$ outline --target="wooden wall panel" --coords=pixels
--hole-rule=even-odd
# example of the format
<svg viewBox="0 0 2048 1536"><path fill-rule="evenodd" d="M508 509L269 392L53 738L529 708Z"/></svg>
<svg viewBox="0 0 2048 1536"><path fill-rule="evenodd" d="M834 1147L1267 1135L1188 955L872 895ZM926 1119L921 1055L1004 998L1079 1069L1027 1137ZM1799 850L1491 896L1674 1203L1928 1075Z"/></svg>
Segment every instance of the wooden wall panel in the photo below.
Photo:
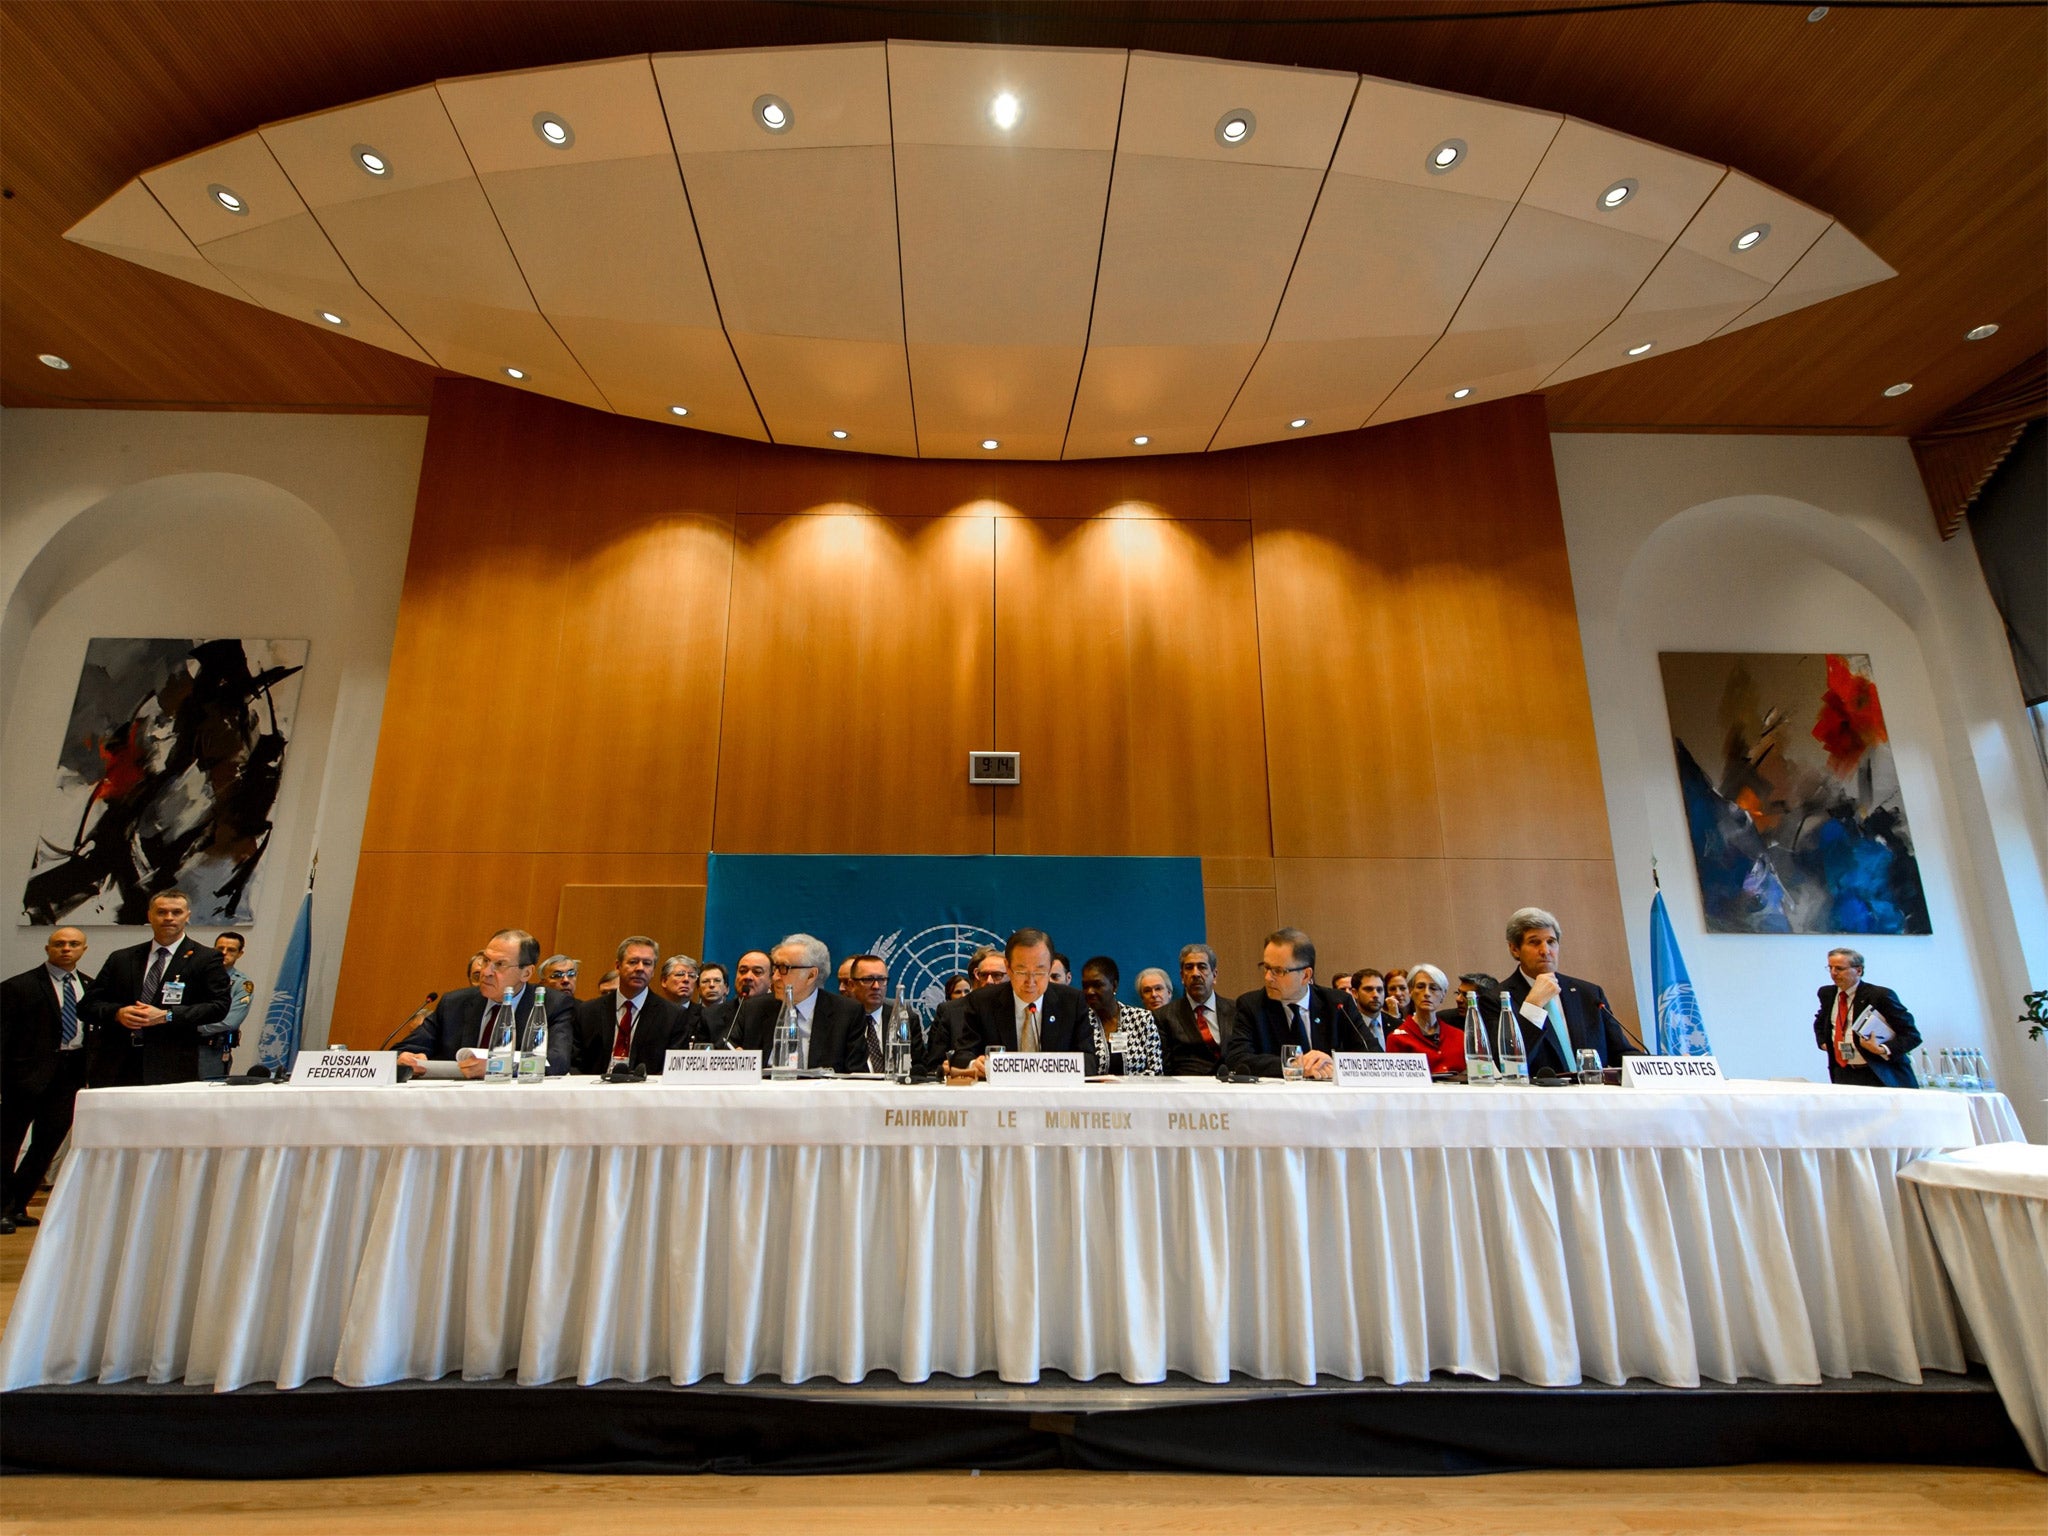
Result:
<svg viewBox="0 0 2048 1536"><path fill-rule="evenodd" d="M1275 890L1270 887L1211 887L1204 890L1207 928L1206 942L1218 953L1217 991L1233 998L1263 985L1259 969L1264 937L1280 925Z"/></svg>
<svg viewBox="0 0 2048 1536"><path fill-rule="evenodd" d="M989 518L902 519L843 512L790 518L745 514L738 521L715 828L716 847L728 852L970 853L992 851L991 791L966 784L966 756L992 744L994 526Z"/></svg>
<svg viewBox="0 0 2048 1536"><path fill-rule="evenodd" d="M1452 957L1450 877L1444 860L1431 859L1369 858L1276 859L1276 889L1283 920L1308 932L1318 949L1317 979L1323 981L1342 970L1367 965L1383 969L1425 961L1437 964L1453 975L1471 966Z"/></svg>
<svg viewBox="0 0 2048 1536"><path fill-rule="evenodd" d="M680 952L701 958L707 888L702 885L573 884L562 886L552 948L582 960L577 986L581 997L595 996L603 973L612 968L619 944L629 935L645 935L656 940L664 957Z"/></svg>
<svg viewBox="0 0 2048 1536"><path fill-rule="evenodd" d="M999 519L996 524L996 745L1024 752L1023 784L996 792L996 851L1015 854L1263 855L1269 848L1265 745L1258 712L1258 650L1248 523L1118 519L1088 521Z"/></svg>

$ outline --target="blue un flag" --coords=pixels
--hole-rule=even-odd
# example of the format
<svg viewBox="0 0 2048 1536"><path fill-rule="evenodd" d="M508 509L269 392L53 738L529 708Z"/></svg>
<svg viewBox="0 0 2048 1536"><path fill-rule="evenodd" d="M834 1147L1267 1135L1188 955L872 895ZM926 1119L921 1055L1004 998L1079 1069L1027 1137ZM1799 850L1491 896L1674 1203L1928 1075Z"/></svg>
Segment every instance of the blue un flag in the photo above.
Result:
<svg viewBox="0 0 2048 1536"><path fill-rule="evenodd" d="M1656 1047L1658 1054L1672 1056L1712 1054L1696 997L1672 928L1662 893L1658 890L1653 899L1651 918L1652 979L1656 1022Z"/></svg>
<svg viewBox="0 0 2048 1536"><path fill-rule="evenodd" d="M299 1048L310 969L310 913L311 893L309 889L302 901L274 987L259 1038L257 1059L274 1077L289 1074Z"/></svg>

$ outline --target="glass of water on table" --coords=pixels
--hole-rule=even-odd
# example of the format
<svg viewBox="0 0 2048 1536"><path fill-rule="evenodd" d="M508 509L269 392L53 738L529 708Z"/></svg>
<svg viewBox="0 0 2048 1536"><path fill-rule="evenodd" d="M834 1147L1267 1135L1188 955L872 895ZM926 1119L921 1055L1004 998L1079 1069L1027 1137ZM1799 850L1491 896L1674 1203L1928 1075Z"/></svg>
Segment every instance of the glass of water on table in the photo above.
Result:
<svg viewBox="0 0 2048 1536"><path fill-rule="evenodd" d="M1585 1048L1577 1052L1577 1081L1583 1085L1600 1085L1603 1081L1603 1069L1602 1060L1597 1049Z"/></svg>
<svg viewBox="0 0 2048 1536"><path fill-rule="evenodd" d="M1303 1080L1302 1051L1300 1045L1281 1045L1280 1054L1282 1079L1288 1082L1299 1082Z"/></svg>

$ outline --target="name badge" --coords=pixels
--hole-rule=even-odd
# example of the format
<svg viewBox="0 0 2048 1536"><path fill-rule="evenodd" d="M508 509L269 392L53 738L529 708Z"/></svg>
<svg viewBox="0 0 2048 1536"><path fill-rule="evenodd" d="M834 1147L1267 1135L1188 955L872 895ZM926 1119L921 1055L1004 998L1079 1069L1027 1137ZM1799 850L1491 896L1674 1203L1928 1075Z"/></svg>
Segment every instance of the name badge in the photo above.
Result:
<svg viewBox="0 0 2048 1536"><path fill-rule="evenodd" d="M1623 1086L1656 1089L1681 1089L1695 1087L1704 1082L1725 1082L1715 1056L1666 1056L1630 1055L1622 1058Z"/></svg>
<svg viewBox="0 0 2048 1536"><path fill-rule="evenodd" d="M160 989L158 1006L168 1009L182 1004L187 983L181 980L163 982Z"/></svg>
<svg viewBox="0 0 2048 1536"><path fill-rule="evenodd" d="M1086 1075L1083 1055L1077 1052L1047 1053L1002 1052L984 1057L989 1080L1005 1079L1024 1080L1068 1079L1084 1082Z"/></svg>
<svg viewBox="0 0 2048 1536"><path fill-rule="evenodd" d="M1334 1052L1335 1081L1339 1086L1373 1088L1402 1088L1431 1085L1431 1076L1427 1056L1412 1052L1378 1053Z"/></svg>
<svg viewBox="0 0 2048 1536"><path fill-rule="evenodd" d="M707 1084L728 1084L762 1080L762 1053L754 1050L720 1049L707 1051L669 1050L665 1052L661 1079L662 1083Z"/></svg>
<svg viewBox="0 0 2048 1536"><path fill-rule="evenodd" d="M295 1059L290 1081L293 1086L332 1087L396 1086L397 1081L398 1052L394 1051L365 1052L341 1050L302 1051Z"/></svg>

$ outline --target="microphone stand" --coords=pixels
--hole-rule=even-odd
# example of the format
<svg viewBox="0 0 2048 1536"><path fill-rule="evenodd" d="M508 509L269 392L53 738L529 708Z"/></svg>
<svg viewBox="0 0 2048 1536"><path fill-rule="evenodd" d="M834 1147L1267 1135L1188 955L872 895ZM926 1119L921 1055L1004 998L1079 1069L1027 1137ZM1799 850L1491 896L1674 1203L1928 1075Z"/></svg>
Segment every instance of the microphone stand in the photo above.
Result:
<svg viewBox="0 0 2048 1536"><path fill-rule="evenodd" d="M438 993L430 997L376 1048L380 1052L391 1048L394 1042L410 1032L438 1001Z"/></svg>

